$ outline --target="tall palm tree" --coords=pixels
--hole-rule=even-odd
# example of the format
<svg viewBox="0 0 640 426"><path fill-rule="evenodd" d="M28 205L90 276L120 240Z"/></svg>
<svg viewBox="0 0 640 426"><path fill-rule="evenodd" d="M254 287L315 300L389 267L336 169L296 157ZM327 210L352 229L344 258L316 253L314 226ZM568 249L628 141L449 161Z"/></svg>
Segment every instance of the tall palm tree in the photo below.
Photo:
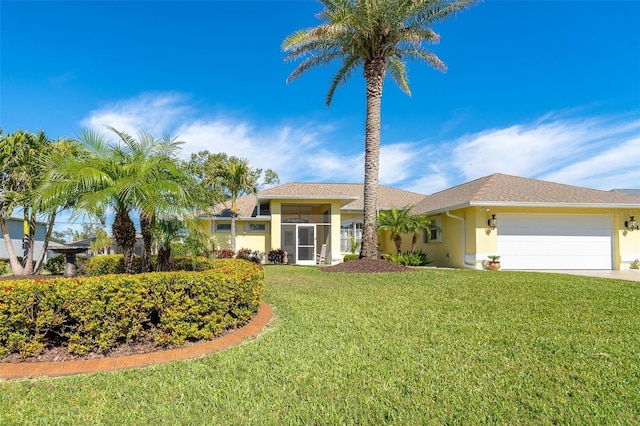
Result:
<svg viewBox="0 0 640 426"><path fill-rule="evenodd" d="M151 269L150 261L154 226L158 212L177 214L187 207L188 193L185 188L189 176L176 158L183 143L176 138L172 138L166 134L160 139L156 139L150 134L143 131L138 133L137 140L127 133L111 128L113 132L117 134L121 142L126 148L126 155L129 162L134 166L126 180L124 189L131 194L133 203L139 212L141 231L143 242L142 271L148 273Z"/></svg>
<svg viewBox="0 0 640 426"><path fill-rule="evenodd" d="M325 22L318 26L294 32L283 41L282 48L287 53L285 60L303 60L288 77L288 83L314 67L330 64L335 60L342 61L330 85L326 98L327 107L331 103L335 90L346 82L356 69L362 67L366 84L365 164L364 183L364 218L361 257L370 258L377 257L376 219L381 121L380 111L383 83L387 73L405 93L410 94L405 59L422 61L438 70L445 71L447 67L437 56L423 47L421 43L437 43L440 37L429 26L472 6L478 0L319 0L324 7L317 16Z"/></svg>
<svg viewBox="0 0 640 426"><path fill-rule="evenodd" d="M403 208L393 208L390 210L381 211L378 218L377 225L377 231L389 232L390 236L396 247L397 253L401 253L402 238L402 234L409 233L410 231L411 216L409 212L411 207L405 207Z"/></svg>
<svg viewBox="0 0 640 426"><path fill-rule="evenodd" d="M138 140L123 132L110 128L119 138L118 143L111 143L101 134L87 129L80 133L80 142L81 152L74 158L68 158L50 170L46 184L42 189L42 198L54 198L64 193L79 193L73 215L85 212L95 217L103 218L108 208L116 213L111 233L117 244L123 248L125 270L129 273L135 273L134 250L136 230L130 214L139 213L142 219L143 235L151 235L150 229L156 214L160 210L173 211L186 203L187 196L182 185L187 178L174 157L180 143L168 137L158 141L146 132L139 132ZM145 243L144 264L148 265L151 237Z"/></svg>

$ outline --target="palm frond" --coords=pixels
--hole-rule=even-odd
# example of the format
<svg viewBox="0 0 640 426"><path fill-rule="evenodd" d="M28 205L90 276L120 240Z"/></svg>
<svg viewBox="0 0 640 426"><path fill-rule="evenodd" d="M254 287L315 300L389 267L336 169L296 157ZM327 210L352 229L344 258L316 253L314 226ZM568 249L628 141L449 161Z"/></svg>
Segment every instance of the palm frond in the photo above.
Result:
<svg viewBox="0 0 640 426"><path fill-rule="evenodd" d="M411 96L411 91L408 82L406 64L396 56L390 56L387 60L387 69L390 76L398 86L401 90L409 96Z"/></svg>

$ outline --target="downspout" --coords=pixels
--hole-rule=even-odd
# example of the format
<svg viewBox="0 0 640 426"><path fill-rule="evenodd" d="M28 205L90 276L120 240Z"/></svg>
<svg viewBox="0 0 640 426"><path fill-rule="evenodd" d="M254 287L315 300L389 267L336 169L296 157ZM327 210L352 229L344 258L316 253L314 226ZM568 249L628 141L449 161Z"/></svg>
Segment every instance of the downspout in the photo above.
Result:
<svg viewBox="0 0 640 426"><path fill-rule="evenodd" d="M466 262L466 230L465 219L461 217L451 214L449 210L444 213L449 217L461 221L462 229L462 265L464 268L477 270L478 269L476 264L470 264Z"/></svg>

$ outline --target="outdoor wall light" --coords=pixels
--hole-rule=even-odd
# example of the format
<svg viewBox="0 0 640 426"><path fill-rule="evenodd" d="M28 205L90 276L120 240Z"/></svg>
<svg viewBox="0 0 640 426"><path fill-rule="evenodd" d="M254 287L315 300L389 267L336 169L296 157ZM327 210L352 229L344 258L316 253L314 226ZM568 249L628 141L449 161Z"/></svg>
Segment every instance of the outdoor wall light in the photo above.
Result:
<svg viewBox="0 0 640 426"><path fill-rule="evenodd" d="M493 214L492 215L491 219L488 220L488 226L489 226L491 230L495 230L495 229L497 226L497 220L495 216L497 215Z"/></svg>
<svg viewBox="0 0 640 426"><path fill-rule="evenodd" d="M625 221L625 228L630 231L638 230L640 229L638 224L636 220L635 221L634 216L630 216L630 219L627 221Z"/></svg>

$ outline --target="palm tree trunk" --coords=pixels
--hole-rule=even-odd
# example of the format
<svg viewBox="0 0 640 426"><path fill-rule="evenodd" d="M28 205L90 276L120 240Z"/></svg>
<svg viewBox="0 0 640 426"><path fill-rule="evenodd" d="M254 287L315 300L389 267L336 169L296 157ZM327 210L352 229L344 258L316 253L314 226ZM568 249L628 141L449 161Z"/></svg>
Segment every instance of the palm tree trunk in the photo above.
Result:
<svg viewBox="0 0 640 426"><path fill-rule="evenodd" d="M34 274L40 274L48 248L48 245L50 240L54 225L57 212L53 211L50 216L48 221L47 230L42 249L41 250L39 256L35 265Z"/></svg>
<svg viewBox="0 0 640 426"><path fill-rule="evenodd" d="M142 213L140 216L140 221L143 240L144 244L142 260L142 272L151 272L151 257L153 226L154 220L153 216Z"/></svg>
<svg viewBox="0 0 640 426"><path fill-rule="evenodd" d="M112 229L113 236L119 246L121 246L123 250L125 273L134 274L137 272L135 267L134 256L134 248L136 237L135 227L127 211L118 211L116 214Z"/></svg>
<svg viewBox="0 0 640 426"><path fill-rule="evenodd" d="M231 227L230 234L231 232L230 239L231 237L230 245L231 249L234 253L235 255L236 249L236 229L235 225L236 219L236 201L234 197L232 195L231 206Z"/></svg>
<svg viewBox="0 0 640 426"><path fill-rule="evenodd" d="M23 274L26 275L32 275L34 272L34 252L35 238L36 216L35 212L32 211L29 215L25 214L26 224L24 231L27 238L26 245L27 243L26 250L27 250L25 258L26 258L25 263Z"/></svg>
<svg viewBox="0 0 640 426"><path fill-rule="evenodd" d="M401 254L402 238L400 234L396 234L393 239L394 243L396 247L398 255L399 254Z"/></svg>
<svg viewBox="0 0 640 426"><path fill-rule="evenodd" d="M8 227L4 218L0 219L0 229L2 232L6 247L13 276L14 275L22 275L24 270L22 266L18 261L8 229Z"/></svg>
<svg viewBox="0 0 640 426"><path fill-rule="evenodd" d="M161 244L158 249L158 253L156 270L159 272L169 271L170 267L171 246L168 243L167 245Z"/></svg>
<svg viewBox="0 0 640 426"><path fill-rule="evenodd" d="M381 100L384 77L386 70L386 61L382 58L367 60L364 65L364 76L366 80L366 113L365 136L365 153L364 203L363 234L360 258L376 259L378 255L378 242L376 229L379 167L381 115Z"/></svg>

